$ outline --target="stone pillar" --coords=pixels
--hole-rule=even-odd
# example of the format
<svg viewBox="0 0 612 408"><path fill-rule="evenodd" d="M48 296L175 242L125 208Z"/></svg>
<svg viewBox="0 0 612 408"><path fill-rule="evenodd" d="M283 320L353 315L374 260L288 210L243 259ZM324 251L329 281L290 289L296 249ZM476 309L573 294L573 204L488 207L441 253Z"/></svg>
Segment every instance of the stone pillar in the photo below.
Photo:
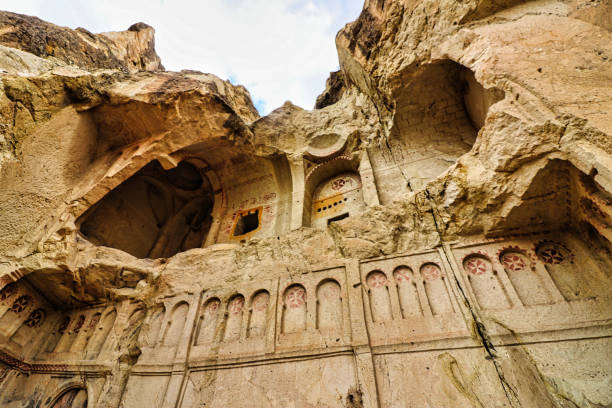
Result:
<svg viewBox="0 0 612 408"><path fill-rule="evenodd" d="M374 177L372 168L367 150L364 149L362 153L360 162L359 167L359 173L361 178L363 195L364 201L367 206L375 205L379 205L380 203Z"/></svg>
<svg viewBox="0 0 612 408"><path fill-rule="evenodd" d="M377 392L375 373L364 314L364 303L363 303L359 263L358 259L350 259L346 263L347 284L352 344L355 355L355 362L357 370L357 379L360 389L363 394L363 407L374 408L379 406Z"/></svg>
<svg viewBox="0 0 612 408"><path fill-rule="evenodd" d="M302 157L296 158L289 158L288 162L291 170L292 184L291 216L290 227L291 231L301 228L303 225L305 200L305 184L304 163ZM309 211L310 207L306 210Z"/></svg>

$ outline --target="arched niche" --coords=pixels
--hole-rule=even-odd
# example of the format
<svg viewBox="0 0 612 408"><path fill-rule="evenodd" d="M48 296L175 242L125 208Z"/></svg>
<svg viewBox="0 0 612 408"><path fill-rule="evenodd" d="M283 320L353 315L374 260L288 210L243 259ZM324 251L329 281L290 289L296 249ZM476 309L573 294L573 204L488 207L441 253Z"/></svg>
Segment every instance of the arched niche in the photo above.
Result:
<svg viewBox="0 0 612 408"><path fill-rule="evenodd" d="M71 388L71 389L63 391L60 395L56 397L54 401L50 406L52 408L87 408L88 399L87 392L84 388Z"/></svg>
<svg viewBox="0 0 612 408"><path fill-rule="evenodd" d="M181 339L186 321L189 306L187 302L179 302L173 309L167 323L166 329L162 341L162 345L173 347L177 345Z"/></svg>
<svg viewBox="0 0 612 408"><path fill-rule="evenodd" d="M546 288L544 283L527 255L521 249L509 249L502 252L499 257L500 262L503 266L505 271L517 294L523 305L528 306L544 304L549 304L553 302L553 298Z"/></svg>
<svg viewBox="0 0 612 408"><path fill-rule="evenodd" d="M604 187L606 178L598 174L597 168L590 168L590 173L586 173L567 160L553 159L542 163L535 174L531 177L528 187L519 196L515 206L508 208L507 215L498 218L496 224L492 225L487 234L493 237L520 234L539 233L551 231L571 231L571 235L586 243L585 255L599 265L594 267L604 271L612 271L612 245L612 188L608 191ZM595 164L590 162L582 163L589 172L589 166ZM608 273L608 278L612 278L612 273Z"/></svg>
<svg viewBox="0 0 612 408"><path fill-rule="evenodd" d="M279 235L289 230L290 225L292 185L292 177L287 158L283 155L269 155L265 157L259 156L250 145L235 145L226 140L208 140L187 147L176 153L183 157L200 158L206 161L208 172L214 188L215 200L212 214L213 224L205 244L247 241L255 237L259 238ZM212 181L213 175L216 181Z"/></svg>
<svg viewBox="0 0 612 408"><path fill-rule="evenodd" d="M70 325L67 330L64 331L54 351L57 352L66 352L70 350L73 344L77 338L85 323L86 319L85 314L79 314L70 321Z"/></svg>
<svg viewBox="0 0 612 408"><path fill-rule="evenodd" d="M420 269L420 273L430 309L434 316L454 312L453 307L450 299L450 295L447 288L445 280L445 276L441 268L437 264L429 262L422 265Z"/></svg>
<svg viewBox="0 0 612 408"><path fill-rule="evenodd" d="M317 328L324 333L338 333L342 332L343 324L342 301L341 286L336 280L328 279L321 282L317 288Z"/></svg>
<svg viewBox="0 0 612 408"><path fill-rule="evenodd" d="M101 313L98 312L93 314L86 323L71 348L71 351L76 352L83 351L86 347L89 341L94 335L101 317Z"/></svg>
<svg viewBox="0 0 612 408"><path fill-rule="evenodd" d="M406 266L399 266L393 271L393 276L396 284L402 317L405 319L414 316L422 316L422 309L420 304L416 281L413 270Z"/></svg>
<svg viewBox="0 0 612 408"><path fill-rule="evenodd" d="M609 296L610 290L609 286L610 282L609 278L605 272L590 258L588 252L584 251L580 251L578 258L569 246L561 242L545 241L536 244L535 251L539 260L544 266L562 296L568 301L596 298L600 296Z"/></svg>
<svg viewBox="0 0 612 408"><path fill-rule="evenodd" d="M331 222L343 219L353 215L361 213L365 207L361 179L358 173L354 172L345 172L334 176L318 185L313 194L311 214L311 226L314 228L324 228Z"/></svg>
<svg viewBox="0 0 612 408"><path fill-rule="evenodd" d="M510 301L500 280L490 261L487 257L477 254L472 254L463 259L463 266L479 306L484 309L502 309L511 307Z"/></svg>
<svg viewBox="0 0 612 408"><path fill-rule="evenodd" d="M88 342L87 347L88 354L90 358L97 358L104 345L107 340L116 320L117 314L116 310L113 309L105 314L99 325L98 323L93 330L95 330L93 334Z"/></svg>
<svg viewBox="0 0 612 408"><path fill-rule="evenodd" d="M16 283L10 283L2 288L0 291L0 318L9 310L13 302L16 298L18 294L17 285Z"/></svg>
<svg viewBox="0 0 612 408"><path fill-rule="evenodd" d="M295 284L288 287L285 291L283 297L282 334L294 333L306 330L307 322L307 304L306 289L301 284Z"/></svg>
<svg viewBox="0 0 612 408"><path fill-rule="evenodd" d="M388 289L388 279L385 273L379 270L376 270L369 273L366 278L366 282L368 289L370 308L371 315L374 322L381 322L390 321L393 319L389 292Z"/></svg>
<svg viewBox="0 0 612 408"><path fill-rule="evenodd" d="M161 305L161 307L154 308L149 317L147 328L142 335L144 344L149 347L155 347L159 340L160 335L162 330L162 326L165 316L165 306Z"/></svg>
<svg viewBox="0 0 612 408"><path fill-rule="evenodd" d="M9 292L5 293L11 296L6 296L4 301L7 307L4 313L0 318L0 333L9 338L15 333L26 319L34 307L33 299L32 296L23 294L20 292L16 292L12 294Z"/></svg>
<svg viewBox="0 0 612 408"><path fill-rule="evenodd" d="M268 314L268 310L270 302L270 295L268 291L264 290L257 291L251 299L249 314L250 312L248 327L248 338L260 337L264 335L267 328Z"/></svg>
<svg viewBox="0 0 612 408"><path fill-rule="evenodd" d="M245 300L244 296L238 294L229 299L227 306L227 316L224 337L224 341L234 341L239 340L241 336L243 319Z"/></svg>
<svg viewBox="0 0 612 408"><path fill-rule="evenodd" d="M15 333L12 335L11 340L23 347L32 339L37 337L43 335L40 330L45 321L47 313L43 308L37 308L31 312Z"/></svg>
<svg viewBox="0 0 612 408"><path fill-rule="evenodd" d="M203 246L212 223L211 215L215 199L212 185L199 161L182 160L175 168L164 169L158 161L154 160L110 192L80 217L77 221L81 233L94 244L120 249L139 258L151 258L168 257L185 250Z"/></svg>
<svg viewBox="0 0 612 408"><path fill-rule="evenodd" d="M58 349L59 342L70 326L71 320L69 316L62 315L59 320L56 324L53 331L49 335L44 346L42 351L47 352L53 352Z"/></svg>
<svg viewBox="0 0 612 408"><path fill-rule="evenodd" d="M199 319L198 328L196 339L196 345L208 344L213 342L219 321L220 309L221 303L220 299L216 297L212 297L204 303Z"/></svg>
<svg viewBox="0 0 612 408"><path fill-rule="evenodd" d="M362 181L359 171L359 163L356 159L340 156L320 164L310 170L305 180L304 219L304 225L308 225L314 228L326 228L329 223L353 215L361 213L365 208L365 202Z"/></svg>

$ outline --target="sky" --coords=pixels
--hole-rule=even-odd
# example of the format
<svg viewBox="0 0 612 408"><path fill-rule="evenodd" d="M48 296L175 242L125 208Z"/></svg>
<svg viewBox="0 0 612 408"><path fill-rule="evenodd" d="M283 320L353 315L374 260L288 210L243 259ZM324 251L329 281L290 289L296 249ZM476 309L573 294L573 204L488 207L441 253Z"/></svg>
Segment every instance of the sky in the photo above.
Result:
<svg viewBox="0 0 612 408"><path fill-rule="evenodd" d="M155 28L156 50L167 70L191 69L214 74L233 83L246 86L260 114L265 115L288 100L305 109L312 109L317 95L323 91L329 72L339 69L334 39L337 32L347 23L357 18L363 5L363 0L2 0L0 9L35 16L58 25L72 28L83 27L92 32L120 31L137 22L145 22Z"/></svg>

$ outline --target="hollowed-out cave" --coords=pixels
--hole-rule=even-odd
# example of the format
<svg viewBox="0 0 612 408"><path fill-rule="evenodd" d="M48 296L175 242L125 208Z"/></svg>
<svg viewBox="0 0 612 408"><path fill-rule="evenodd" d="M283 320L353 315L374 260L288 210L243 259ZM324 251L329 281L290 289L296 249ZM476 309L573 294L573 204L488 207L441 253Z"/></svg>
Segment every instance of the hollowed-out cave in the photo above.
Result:
<svg viewBox="0 0 612 408"><path fill-rule="evenodd" d="M477 80L471 70L453 61L443 60L407 71L398 76L392 85L395 111L388 141L378 146L372 146L368 151L378 186L381 203L387 203L393 200L397 191L420 190L430 181L438 176L455 163L458 158L469 151L475 142L478 132L484 124L489 108L503 97L503 92L497 89L486 89Z"/></svg>
<svg viewBox="0 0 612 408"><path fill-rule="evenodd" d="M195 164L188 161L182 161L174 168L165 171L158 161L154 160L108 194L84 214L77 222L83 235L93 244L120 249L139 258L153 258L168 257L185 250L202 246L212 223L211 213L214 202L214 196L210 182Z"/></svg>

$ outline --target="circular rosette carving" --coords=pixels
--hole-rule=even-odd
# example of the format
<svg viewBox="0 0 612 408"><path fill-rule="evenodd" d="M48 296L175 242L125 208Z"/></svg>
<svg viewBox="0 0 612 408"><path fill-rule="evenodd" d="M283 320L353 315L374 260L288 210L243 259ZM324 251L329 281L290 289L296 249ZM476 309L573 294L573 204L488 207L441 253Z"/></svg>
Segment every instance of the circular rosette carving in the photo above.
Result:
<svg viewBox="0 0 612 408"><path fill-rule="evenodd" d="M412 279L412 272L410 268L403 266L402 267L398 267L393 273L395 281L399 284L403 282L410 282Z"/></svg>
<svg viewBox="0 0 612 408"><path fill-rule="evenodd" d="M30 297L26 295L27 296L22 296L17 299L11 306L11 310L16 313L20 313L24 311L30 304L31 303L31 299Z"/></svg>
<svg viewBox="0 0 612 408"><path fill-rule="evenodd" d="M37 309L30 313L30 314L24 323L27 327L31 327L32 328L41 326L45 316L45 313L43 309Z"/></svg>
<svg viewBox="0 0 612 408"><path fill-rule="evenodd" d="M206 311L209 315L213 315L216 314L218 309L220 305L220 300L215 298L216 299L209 300L206 306Z"/></svg>
<svg viewBox="0 0 612 408"><path fill-rule="evenodd" d="M481 275L485 274L490 271L490 263L486 260L480 257L473 256L466 259L464 263L464 266L467 272L473 275Z"/></svg>
<svg viewBox="0 0 612 408"><path fill-rule="evenodd" d="M300 286L291 287L287 292L285 297L287 305L291 308L298 308L302 306L305 302L305 289Z"/></svg>
<svg viewBox="0 0 612 408"><path fill-rule="evenodd" d="M346 180L342 178L338 178L334 180L333 179L331 186L332 189L335 190L339 190L343 188L346 184Z"/></svg>
<svg viewBox="0 0 612 408"><path fill-rule="evenodd" d="M504 266L507 270L516 272L521 271L527 268L527 263L524 256L517 252L505 252L501 257L501 261Z"/></svg>
<svg viewBox="0 0 612 408"><path fill-rule="evenodd" d="M242 313L244 306L245 300L244 302L244 297L240 296L238 296L231 300L231 301L229 305L229 312L234 315L238 315L238 314Z"/></svg>
<svg viewBox="0 0 612 408"><path fill-rule="evenodd" d="M376 271L369 274L367 278L367 284L372 288L379 288L385 286L387 283L387 279L386 275L381 272Z"/></svg>
<svg viewBox="0 0 612 408"><path fill-rule="evenodd" d="M423 277L426 281L432 281L436 280L441 277L441 271L439 267L437 265L433 264L426 264L428 265L424 265L421 269L421 273Z"/></svg>
<svg viewBox="0 0 612 408"><path fill-rule="evenodd" d="M537 249L536 253L539 259L543 262L547 264L560 264L568 260L569 256L569 251L557 244L553 243L545 243Z"/></svg>
<svg viewBox="0 0 612 408"><path fill-rule="evenodd" d="M1 290L0 291L0 301L5 301L16 293L16 288L14 284L10 284L6 286Z"/></svg>

